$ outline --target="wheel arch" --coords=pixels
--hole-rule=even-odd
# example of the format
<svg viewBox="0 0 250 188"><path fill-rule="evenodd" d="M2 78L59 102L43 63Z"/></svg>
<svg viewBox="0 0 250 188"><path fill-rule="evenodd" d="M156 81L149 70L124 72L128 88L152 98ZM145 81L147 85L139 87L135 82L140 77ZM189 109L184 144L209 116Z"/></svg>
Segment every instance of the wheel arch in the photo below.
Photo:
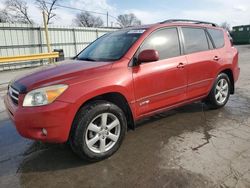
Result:
<svg viewBox="0 0 250 188"><path fill-rule="evenodd" d="M107 92L109 93L104 93L90 98L81 104L76 113L77 114L80 109L84 106L98 100L104 100L113 103L123 110L123 111L125 115L127 120L129 130L130 129L134 129L135 127L133 114L130 106L127 100L124 95L118 92Z"/></svg>
<svg viewBox="0 0 250 188"><path fill-rule="evenodd" d="M230 94L234 94L235 90L235 86L234 81L233 71L231 69L227 68L227 69L222 70L218 75L222 73L226 74L229 78L231 85L230 90Z"/></svg>

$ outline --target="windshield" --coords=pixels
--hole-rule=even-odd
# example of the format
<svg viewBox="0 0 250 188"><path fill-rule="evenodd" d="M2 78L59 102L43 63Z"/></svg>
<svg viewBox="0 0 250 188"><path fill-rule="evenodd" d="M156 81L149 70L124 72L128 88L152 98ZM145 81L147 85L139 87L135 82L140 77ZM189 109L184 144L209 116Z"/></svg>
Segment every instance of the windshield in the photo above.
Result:
<svg viewBox="0 0 250 188"><path fill-rule="evenodd" d="M92 43L86 48L77 56L77 60L96 61L114 61L120 59L129 49L142 34L145 30L140 29L133 29L131 30L126 30L118 31L104 35Z"/></svg>

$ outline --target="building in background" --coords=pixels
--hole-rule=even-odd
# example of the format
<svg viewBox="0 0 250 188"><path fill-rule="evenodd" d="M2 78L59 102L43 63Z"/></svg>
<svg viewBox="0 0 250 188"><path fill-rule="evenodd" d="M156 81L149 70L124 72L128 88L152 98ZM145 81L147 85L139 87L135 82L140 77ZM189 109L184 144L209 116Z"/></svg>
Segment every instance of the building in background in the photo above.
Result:
<svg viewBox="0 0 250 188"><path fill-rule="evenodd" d="M250 25L243 25L241 26L237 26L233 27L233 30L231 34L234 42L234 44L250 44Z"/></svg>

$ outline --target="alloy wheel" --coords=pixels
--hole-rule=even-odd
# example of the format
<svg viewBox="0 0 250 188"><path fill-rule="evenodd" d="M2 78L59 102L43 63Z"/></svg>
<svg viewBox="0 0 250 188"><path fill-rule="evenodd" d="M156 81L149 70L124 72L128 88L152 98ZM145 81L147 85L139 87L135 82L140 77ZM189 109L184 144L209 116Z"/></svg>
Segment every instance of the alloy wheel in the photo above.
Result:
<svg viewBox="0 0 250 188"><path fill-rule="evenodd" d="M215 93L215 98L217 102L217 103L222 104L225 102L229 94L229 87L228 83L226 79L220 79L217 84L216 86Z"/></svg>
<svg viewBox="0 0 250 188"><path fill-rule="evenodd" d="M87 146L92 152L97 153L103 153L109 151L117 142L119 138L121 130L121 125L119 120L114 114L110 113L102 113L97 116L88 124L86 133L85 137L85 141Z"/></svg>

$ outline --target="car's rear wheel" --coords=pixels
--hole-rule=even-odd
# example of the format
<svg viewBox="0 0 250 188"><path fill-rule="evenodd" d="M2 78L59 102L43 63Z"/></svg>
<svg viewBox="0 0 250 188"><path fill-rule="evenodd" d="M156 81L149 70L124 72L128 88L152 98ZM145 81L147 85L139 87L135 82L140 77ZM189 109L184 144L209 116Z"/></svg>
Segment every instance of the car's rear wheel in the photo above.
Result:
<svg viewBox="0 0 250 188"><path fill-rule="evenodd" d="M230 95L230 91L231 85L230 80L227 75L228 74L222 73L220 74L219 74L212 89L211 90L209 95L206 101L208 105L212 108L217 109L223 107L228 101Z"/></svg>
<svg viewBox="0 0 250 188"><path fill-rule="evenodd" d="M71 132L70 143L73 150L75 152L81 157L88 160L92 161L96 161L104 159L110 156L117 151L121 144L126 132L127 124L125 116L123 112L119 107L112 103L105 101L96 101L86 105L82 108L80 110L76 116Z"/></svg>

